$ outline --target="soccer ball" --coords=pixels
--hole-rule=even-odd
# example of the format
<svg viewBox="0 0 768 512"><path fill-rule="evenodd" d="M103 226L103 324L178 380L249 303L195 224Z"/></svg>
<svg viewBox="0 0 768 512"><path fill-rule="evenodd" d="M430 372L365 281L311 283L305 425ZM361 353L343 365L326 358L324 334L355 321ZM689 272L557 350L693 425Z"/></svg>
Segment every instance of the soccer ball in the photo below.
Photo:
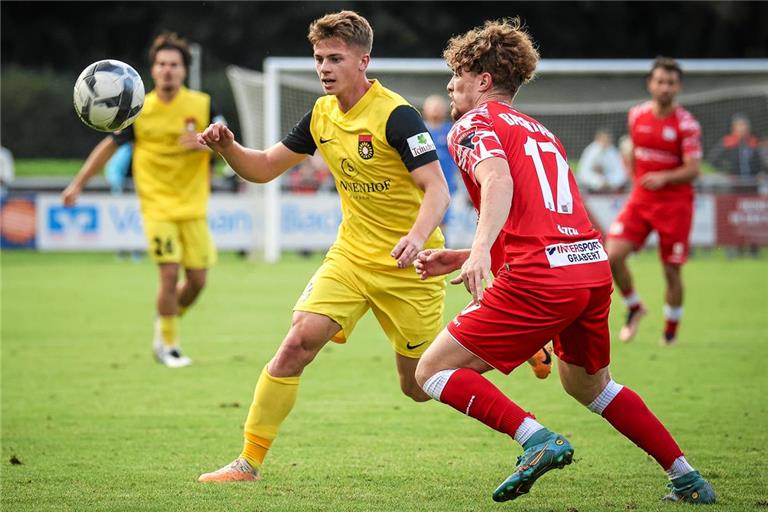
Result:
<svg viewBox="0 0 768 512"><path fill-rule="evenodd" d="M75 110L82 121L91 128L105 132L119 131L130 125L136 118L143 107L145 92L143 83L137 72L129 65L118 60L108 59L96 62L86 67L75 82L73 97Z"/></svg>

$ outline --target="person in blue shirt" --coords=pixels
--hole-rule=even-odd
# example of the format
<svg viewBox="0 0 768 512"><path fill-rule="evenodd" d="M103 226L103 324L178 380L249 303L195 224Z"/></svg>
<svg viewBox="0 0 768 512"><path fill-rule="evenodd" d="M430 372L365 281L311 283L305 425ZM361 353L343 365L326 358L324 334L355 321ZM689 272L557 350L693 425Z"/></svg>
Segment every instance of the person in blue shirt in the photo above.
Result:
<svg viewBox="0 0 768 512"><path fill-rule="evenodd" d="M438 95L431 95L425 99L422 109L422 116L435 144L441 168L445 177L452 200L457 190L458 172L455 164L448 151L447 136L453 124L448 118L448 103L444 96ZM446 225L452 216L450 205L441 223L441 229L446 237L446 246L448 243L448 236L446 232Z"/></svg>

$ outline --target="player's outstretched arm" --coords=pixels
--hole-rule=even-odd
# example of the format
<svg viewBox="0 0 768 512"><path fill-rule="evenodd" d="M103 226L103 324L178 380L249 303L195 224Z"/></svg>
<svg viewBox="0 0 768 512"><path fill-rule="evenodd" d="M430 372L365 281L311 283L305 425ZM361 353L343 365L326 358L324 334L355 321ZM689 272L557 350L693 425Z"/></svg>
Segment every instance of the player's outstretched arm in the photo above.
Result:
<svg viewBox="0 0 768 512"><path fill-rule="evenodd" d="M482 298L484 283L490 276L491 257L490 251L509 215L513 192L513 183L510 173L508 162L504 158L493 157L482 161L475 167L474 172L475 178L480 185L481 195L480 206L480 216L469 258L463 263L461 275L450 282L456 284L463 282L477 304Z"/></svg>
<svg viewBox="0 0 768 512"><path fill-rule="evenodd" d="M459 269L470 255L470 249L461 249L457 250L449 249L428 249L419 252L414 264L416 271L420 276L422 280L435 276L445 275Z"/></svg>
<svg viewBox="0 0 768 512"><path fill-rule="evenodd" d="M407 235L399 240L391 253L392 257L396 259L399 268L404 268L412 264L423 247L424 243L439 225L450 203L450 195L445 178L438 161L434 161L415 169L410 173L416 183L425 193L415 222Z"/></svg>
<svg viewBox="0 0 768 512"><path fill-rule="evenodd" d="M235 172L245 180L258 183L265 183L272 180L307 157L307 155L294 152L289 149L282 143L276 144L264 151L245 148L234 140L234 134L222 123L214 123L197 135L198 142L205 145L221 155Z"/></svg>
<svg viewBox="0 0 768 512"><path fill-rule="evenodd" d="M109 160L117 150L118 145L111 136L106 136L100 143L96 145L87 158L79 172L72 181L61 194L62 202L66 206L73 206L76 202L78 196L90 179L96 174L101 171Z"/></svg>

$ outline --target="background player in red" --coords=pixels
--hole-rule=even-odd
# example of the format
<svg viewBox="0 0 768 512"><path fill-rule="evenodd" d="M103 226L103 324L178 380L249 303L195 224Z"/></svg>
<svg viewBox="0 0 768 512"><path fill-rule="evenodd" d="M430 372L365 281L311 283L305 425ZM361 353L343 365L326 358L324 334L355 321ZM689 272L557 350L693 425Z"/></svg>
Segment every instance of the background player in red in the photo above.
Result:
<svg viewBox="0 0 768 512"><path fill-rule="evenodd" d="M621 341L630 342L636 334L640 319L647 313L636 291L626 260L631 252L642 247L648 235L655 230L659 233L660 253L667 285L664 313L666 321L661 344L670 345L676 341L678 323L682 315L683 290L681 267L687 260L693 213L693 182L698 175L701 156L700 125L691 114L676 103L676 97L681 90L682 70L674 59L659 57L653 63L647 82L651 100L631 108L628 117L629 133L634 146L630 166L634 181L634 187L625 207L610 227L607 249L614 278L628 308L627 320L619 335Z"/></svg>
<svg viewBox="0 0 768 512"><path fill-rule="evenodd" d="M453 282L463 282L474 299L438 336L417 365L416 378L428 395L517 440L525 450L514 471L493 493L494 501L507 501L528 492L536 479L550 470L571 463L574 450L567 438L548 430L480 374L494 368L507 374L541 348L549 339L553 339L563 389L655 458L673 482L667 500L712 504L716 498L711 487L688 463L671 435L634 392L612 380L609 370L610 339L608 317L612 287L610 269L600 236L589 221L560 141L540 123L512 108L512 101L519 87L532 78L539 57L530 38L517 19L491 22L450 40L443 54L454 74L448 86L453 118L458 120L449 135L449 147L480 216L472 248L466 251L423 251L415 264L422 277L445 274L461 266L461 275ZM484 289L483 282L502 258L503 264L491 287Z"/></svg>

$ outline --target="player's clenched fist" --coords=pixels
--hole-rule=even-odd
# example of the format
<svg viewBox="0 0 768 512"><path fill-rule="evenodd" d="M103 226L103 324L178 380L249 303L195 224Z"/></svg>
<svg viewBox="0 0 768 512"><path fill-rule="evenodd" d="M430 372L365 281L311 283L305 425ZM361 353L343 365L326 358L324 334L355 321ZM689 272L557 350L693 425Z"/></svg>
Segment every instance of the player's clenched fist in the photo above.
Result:
<svg viewBox="0 0 768 512"><path fill-rule="evenodd" d="M227 150L234 142L234 133L222 123L217 122L212 124L201 133L197 134L197 139L199 143L205 145L218 153L221 153Z"/></svg>
<svg viewBox="0 0 768 512"><path fill-rule="evenodd" d="M64 206L70 207L75 205L78 197L81 191L80 187L73 183L72 183L62 192L61 197L62 202Z"/></svg>

